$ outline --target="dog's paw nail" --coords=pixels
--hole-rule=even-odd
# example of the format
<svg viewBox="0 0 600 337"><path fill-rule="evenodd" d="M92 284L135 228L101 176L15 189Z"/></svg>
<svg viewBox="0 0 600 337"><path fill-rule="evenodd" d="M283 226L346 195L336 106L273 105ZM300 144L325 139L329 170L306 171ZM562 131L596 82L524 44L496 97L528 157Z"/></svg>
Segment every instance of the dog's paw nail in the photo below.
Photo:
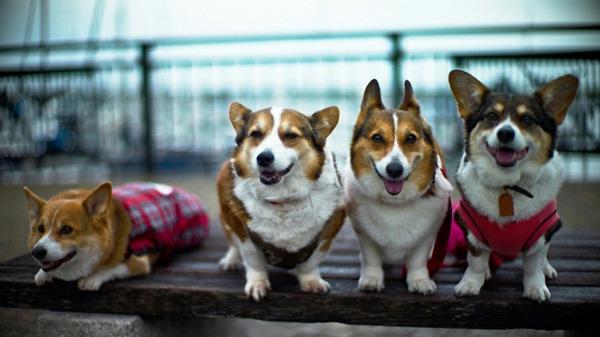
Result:
<svg viewBox="0 0 600 337"><path fill-rule="evenodd" d="M524 290L523 297L539 302L542 302L550 299L551 295L549 289L545 285L543 286L534 286L528 287Z"/></svg>
<svg viewBox="0 0 600 337"><path fill-rule="evenodd" d="M486 281L490 279L491 279L492 275L491 269L488 267L490 266L488 266L485 273L485 279Z"/></svg>
<svg viewBox="0 0 600 337"><path fill-rule="evenodd" d="M359 280L358 287L360 291L369 292L380 292L384 289L384 285L383 278L374 276L361 276Z"/></svg>
<svg viewBox="0 0 600 337"><path fill-rule="evenodd" d="M407 280L409 292L414 292L426 295L432 294L436 292L437 288L436 283L432 280L428 278L422 278L418 279L412 280Z"/></svg>
<svg viewBox="0 0 600 337"><path fill-rule="evenodd" d="M242 268L242 262L238 260L230 258L224 257L219 261L220 270L229 271L238 270Z"/></svg>
<svg viewBox="0 0 600 337"><path fill-rule="evenodd" d="M318 293L328 293L330 289L330 287L329 283L324 280L320 278L316 278L318 279L311 279L300 281L300 285L303 292Z"/></svg>
<svg viewBox="0 0 600 337"><path fill-rule="evenodd" d="M48 274L42 270L39 270L37 274L35 275L34 280L34 281L37 286L41 286L45 284L53 282L52 281L52 277Z"/></svg>
<svg viewBox="0 0 600 337"><path fill-rule="evenodd" d="M551 265L547 264L544 268L543 272L546 278L552 280L557 278L558 274L555 268L554 269Z"/></svg>
<svg viewBox="0 0 600 337"><path fill-rule="evenodd" d="M245 292L248 297L253 299L258 302L267 295L271 288L270 282L267 280L258 280L252 282L248 281L245 287Z"/></svg>
<svg viewBox="0 0 600 337"><path fill-rule="evenodd" d="M476 284L475 282L471 281L466 281L462 280L455 286L454 290L455 294L460 297L461 296L474 296L479 294L482 285Z"/></svg>
<svg viewBox="0 0 600 337"><path fill-rule="evenodd" d="M78 281L78 288L83 291L98 291L103 283L101 281L95 278L91 277L86 277L88 278L83 278Z"/></svg>

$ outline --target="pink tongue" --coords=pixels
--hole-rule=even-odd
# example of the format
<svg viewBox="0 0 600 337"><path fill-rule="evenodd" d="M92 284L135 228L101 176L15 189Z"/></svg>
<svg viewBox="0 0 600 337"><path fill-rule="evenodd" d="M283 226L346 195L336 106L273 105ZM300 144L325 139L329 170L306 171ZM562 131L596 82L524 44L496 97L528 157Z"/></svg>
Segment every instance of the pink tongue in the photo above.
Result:
<svg viewBox="0 0 600 337"><path fill-rule="evenodd" d="M505 164L509 164L515 161L516 157L516 153L515 151L510 149L509 149L502 148L498 149L495 155L496 159L499 163Z"/></svg>
<svg viewBox="0 0 600 337"><path fill-rule="evenodd" d="M396 195L400 193L403 187L403 181L384 180L384 185L386 190L389 194Z"/></svg>

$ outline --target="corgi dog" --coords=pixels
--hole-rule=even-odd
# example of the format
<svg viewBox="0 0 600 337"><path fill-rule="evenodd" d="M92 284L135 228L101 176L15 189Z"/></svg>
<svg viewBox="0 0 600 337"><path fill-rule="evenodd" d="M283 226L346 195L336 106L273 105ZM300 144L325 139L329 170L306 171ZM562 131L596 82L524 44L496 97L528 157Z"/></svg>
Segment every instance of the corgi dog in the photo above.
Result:
<svg viewBox="0 0 600 337"><path fill-rule="evenodd" d="M421 115L419 106L409 81L405 81L405 91L403 101L398 109L386 109L382 102L378 81L372 80L365 90L359 114L353 131L349 164L345 173L345 191L346 207L360 246L361 271L358 287L362 291L382 291L384 287L384 272L382 266L384 262L405 264L407 270L406 279L409 291L424 294L433 294L437 289L436 283L431 279L427 264L443 221L448 218L449 200L452 186L443 174L444 163L441 150L433 136L430 127Z"/></svg>
<svg viewBox="0 0 600 337"><path fill-rule="evenodd" d="M224 231L230 243L229 249L220 262L222 269L231 270L244 263L246 274L245 294L258 302L271 290L267 272L267 264L294 270L303 292L327 293L331 286L321 278L318 267L331 245L332 241L344 222L345 212L341 196L341 184L334 156L325 148L326 140L337 124L339 117L338 107L329 107L308 116L294 110L275 107L253 111L234 101L230 106L229 117L236 134L236 146L230 159L223 165L217 180L220 209L220 217Z"/></svg>
<svg viewBox="0 0 600 337"><path fill-rule="evenodd" d="M191 248L199 245L208 233L208 218L200 202L191 194L178 188L165 185L146 183L127 184L113 189L111 182L105 182L92 189L72 189L59 193L46 201L26 187L24 189L27 201L30 230L28 245L34 258L41 267L33 279L39 287L56 279L76 282L80 290L97 291L106 282L150 273L152 265L157 259L173 250Z"/></svg>
<svg viewBox="0 0 600 337"><path fill-rule="evenodd" d="M486 279L490 277L490 255L512 259L519 255L523 257L523 274L524 297L540 302L549 300L551 296L544 279L557 277L557 271L548 263L547 254L551 237L562 226L556 208L555 200L563 180L564 164L555 147L557 128L565 119L566 113L576 94L579 79L572 75L565 75L552 81L535 91L534 95L518 95L502 92L492 92L472 75L460 70L452 70L449 75L449 84L457 104L458 112L464 123L464 153L458 169L456 178L461 197L454 214L454 220L463 229L468 246L467 268L461 280L454 289L457 296L478 295Z"/></svg>

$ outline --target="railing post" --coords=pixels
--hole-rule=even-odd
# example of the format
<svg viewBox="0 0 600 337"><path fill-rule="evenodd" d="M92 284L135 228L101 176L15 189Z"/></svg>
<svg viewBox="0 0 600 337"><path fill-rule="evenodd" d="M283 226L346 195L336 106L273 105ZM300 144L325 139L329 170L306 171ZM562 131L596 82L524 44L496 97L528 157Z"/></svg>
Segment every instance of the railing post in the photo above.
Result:
<svg viewBox="0 0 600 337"><path fill-rule="evenodd" d="M145 154L144 158L145 162L145 173L149 175L154 172L154 162L153 115L153 102L151 82L152 81L151 74L152 69L151 68L150 53L153 46L150 44L145 43L141 45L141 52L139 62L142 74L140 92L142 103L142 112L144 127L144 134Z"/></svg>
<svg viewBox="0 0 600 337"><path fill-rule="evenodd" d="M401 104L402 84L402 57L403 57L400 43L401 35L397 33L392 33L389 37L391 41L392 50L390 55L390 59L392 71L392 96L393 108L397 108Z"/></svg>

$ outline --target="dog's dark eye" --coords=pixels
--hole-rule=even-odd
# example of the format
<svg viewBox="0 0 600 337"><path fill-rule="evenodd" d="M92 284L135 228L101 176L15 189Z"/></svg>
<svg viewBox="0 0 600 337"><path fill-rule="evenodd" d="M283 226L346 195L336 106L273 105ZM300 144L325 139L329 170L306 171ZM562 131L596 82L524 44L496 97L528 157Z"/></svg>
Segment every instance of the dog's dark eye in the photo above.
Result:
<svg viewBox="0 0 600 337"><path fill-rule="evenodd" d="M525 116L521 117L521 122L526 126L531 126L533 124L534 120L530 115L523 115Z"/></svg>
<svg viewBox="0 0 600 337"><path fill-rule="evenodd" d="M60 233L62 235L67 235L73 232L73 228L71 226L65 225L61 228Z"/></svg>
<svg viewBox="0 0 600 337"><path fill-rule="evenodd" d="M499 117L495 112L490 112L486 115L486 119L490 120L488 121L494 121L492 122L498 121Z"/></svg>
<svg viewBox="0 0 600 337"><path fill-rule="evenodd" d="M296 139L300 137L297 133L289 132L288 132L284 134L284 138L288 140L292 140Z"/></svg>
<svg viewBox="0 0 600 337"><path fill-rule="evenodd" d="M255 130L250 133L250 134L251 137L256 138L260 138L262 137L262 133L260 131L256 130Z"/></svg>
<svg viewBox="0 0 600 337"><path fill-rule="evenodd" d="M406 137L405 142L407 144L414 144L416 142L417 138L414 134L410 134Z"/></svg>
<svg viewBox="0 0 600 337"><path fill-rule="evenodd" d="M37 228L37 229L39 233L43 233L45 229L44 226L45 225L40 224Z"/></svg>
<svg viewBox="0 0 600 337"><path fill-rule="evenodd" d="M381 135L376 133L377 134L372 135L371 138L374 142L379 143L383 143L384 140L382 136Z"/></svg>

